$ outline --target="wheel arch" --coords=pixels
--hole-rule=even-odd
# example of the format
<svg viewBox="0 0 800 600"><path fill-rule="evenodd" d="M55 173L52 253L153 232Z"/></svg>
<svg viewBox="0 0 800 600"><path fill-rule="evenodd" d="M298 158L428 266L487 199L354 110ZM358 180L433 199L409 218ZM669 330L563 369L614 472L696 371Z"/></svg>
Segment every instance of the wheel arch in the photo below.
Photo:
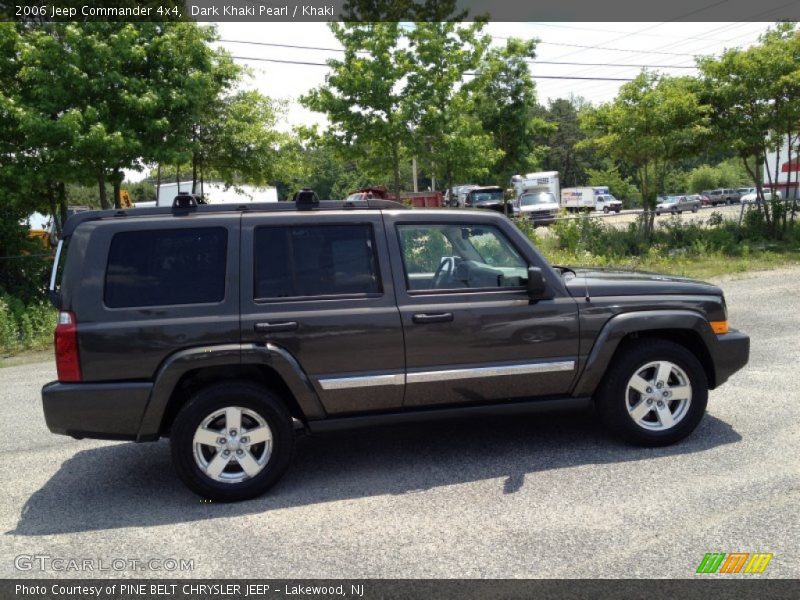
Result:
<svg viewBox="0 0 800 600"><path fill-rule="evenodd" d="M165 361L159 370L139 428L137 441L153 440L168 433L176 414L193 393L206 386L225 381L249 381L269 388L282 397L292 417L304 422L325 417L324 409L309 379L297 361L284 349L274 345L239 344L214 347L195 348L178 352Z"/></svg>
<svg viewBox="0 0 800 600"><path fill-rule="evenodd" d="M714 335L703 315L687 310L673 311L646 311L622 314L609 320L599 334L588 356L584 367L572 391L572 396L592 395L600 384L605 374L619 352L629 345L643 338L667 340L683 346L693 353L701 364L707 377L710 390L717 386L716 372L712 355L709 349L710 344L715 341L708 338Z"/></svg>

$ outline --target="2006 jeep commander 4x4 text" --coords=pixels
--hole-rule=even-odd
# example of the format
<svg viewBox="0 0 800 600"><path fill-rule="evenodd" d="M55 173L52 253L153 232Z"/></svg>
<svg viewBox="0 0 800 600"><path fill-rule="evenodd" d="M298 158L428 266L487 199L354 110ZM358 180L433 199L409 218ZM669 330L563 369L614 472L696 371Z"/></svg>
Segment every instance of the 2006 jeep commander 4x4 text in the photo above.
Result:
<svg viewBox="0 0 800 600"><path fill-rule="evenodd" d="M319 432L350 427L491 413L515 413L584 408L593 402L606 424L630 443L652 446L674 443L693 431L705 413L708 390L719 386L748 361L749 337L728 328L725 300L719 287L696 281L652 275L552 268L508 218L490 211L408 209L389 201L320 202L308 192L296 202L241 206L196 206L192 198L176 198L175 207L77 213L67 222L51 279L51 295L60 312L55 338L58 380L42 388L44 411L49 430L70 436L143 441L169 436L175 468L185 483L201 496L224 501L255 497L275 483L291 462L297 429Z"/></svg>

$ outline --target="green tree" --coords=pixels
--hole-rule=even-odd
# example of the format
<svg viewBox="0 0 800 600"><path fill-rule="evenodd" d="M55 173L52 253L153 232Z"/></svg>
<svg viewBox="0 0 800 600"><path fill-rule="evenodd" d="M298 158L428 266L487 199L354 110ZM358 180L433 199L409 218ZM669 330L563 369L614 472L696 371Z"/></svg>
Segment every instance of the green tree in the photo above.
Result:
<svg viewBox="0 0 800 600"><path fill-rule="evenodd" d="M728 49L719 58L705 57L698 60L707 99L714 109L711 115L716 139L732 147L740 158L755 184L759 199L758 205L770 234L780 236L787 226L785 213L774 214L778 206L763 202L764 166L768 152L779 148L783 139L788 139L790 148L800 126L800 36L794 23L783 23L768 31L760 40L760 44L744 49ZM768 172L768 180L774 180L773 174Z"/></svg>
<svg viewBox="0 0 800 600"><path fill-rule="evenodd" d="M612 158L627 164L635 169L645 208L650 212L642 221L642 233L647 240L652 233L656 195L663 191L665 179L671 166L680 158L697 152L710 133L707 116L709 108L700 102L695 89L695 83L689 78L674 78L643 72L636 79L622 86L614 101L585 112L582 119L582 126L592 137L587 141Z"/></svg>
<svg viewBox="0 0 800 600"><path fill-rule="evenodd" d="M331 59L327 61L332 70L326 77L326 83L301 99L302 103L310 109L327 114L331 126L330 135L335 139L345 157L358 163L369 175L392 174L394 193L399 194L401 186L400 167L410 135L406 118L406 98L402 85L410 70L408 52L402 43L403 31L399 22L382 22L352 23L331 23L330 28L344 48L343 60Z"/></svg>
<svg viewBox="0 0 800 600"><path fill-rule="evenodd" d="M614 163L608 160L602 168L594 169L586 169L587 184L591 186L607 186L612 195L623 202L626 208L636 207L641 205L641 194L634 184L627 178L620 174L619 169Z"/></svg>
<svg viewBox="0 0 800 600"><path fill-rule="evenodd" d="M504 151L494 147L492 137L486 133L476 116L475 95L468 86L463 85L466 74L478 68L491 38L479 35L485 24L481 19L468 25L452 22L435 22L417 23L408 34L411 60L415 68L409 73L406 91L409 118L414 131L414 151L428 170L445 180L447 188L451 188L456 179L478 178L487 177L490 168L502 158Z"/></svg>
<svg viewBox="0 0 800 600"><path fill-rule="evenodd" d="M512 175L531 171L540 162L543 148L537 144L537 138L541 133L550 129L543 119L535 114L537 108L535 84L529 72L528 60L535 58L537 40L525 41L510 37L504 48L493 48L486 53L477 70L475 79L468 86L474 96L475 112L484 130L492 136L494 148L501 150L503 154L491 168L490 177L498 185L507 185Z"/></svg>
<svg viewBox="0 0 800 600"><path fill-rule="evenodd" d="M542 169L558 171L563 186L582 186L587 181L588 169L602 169L603 165L597 158L595 149L592 145L580 144L588 137L580 126L580 114L591 107L583 98L572 96L568 98L559 98L550 102L547 108L540 107L537 112L551 127L538 132L537 141L544 149L541 164Z"/></svg>
<svg viewBox="0 0 800 600"><path fill-rule="evenodd" d="M198 170L220 179L228 186L240 183L262 185L272 182L278 175L278 167L280 163L280 148L286 137L275 130L278 117L282 112L282 107L256 91L243 91L219 100L219 109L209 120L195 129L197 146L192 160L193 172L193 190L197 191L196 187Z"/></svg>

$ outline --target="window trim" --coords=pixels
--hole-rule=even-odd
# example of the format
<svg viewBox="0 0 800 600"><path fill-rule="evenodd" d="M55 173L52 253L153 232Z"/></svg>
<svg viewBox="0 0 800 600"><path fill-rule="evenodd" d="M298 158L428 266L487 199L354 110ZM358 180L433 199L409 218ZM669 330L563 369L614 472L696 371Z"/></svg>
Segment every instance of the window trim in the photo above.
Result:
<svg viewBox="0 0 800 600"><path fill-rule="evenodd" d="M516 251L518 255L526 264L526 269L532 266L525 255L509 236L499 227L493 223L482 224L478 222L464 223L449 221L395 221L394 227L398 245L400 262L402 268L406 294L411 297L420 296L467 294L517 292L527 290L526 286L491 287L471 288L417 289L410 289L409 274L406 266L400 229L401 226L457 226L461 225L490 227L504 235L508 244Z"/></svg>
<svg viewBox="0 0 800 600"><path fill-rule="evenodd" d="M230 241L229 228L222 225L210 225L199 227L177 227L145 229L126 229L113 232L109 240L106 255L106 260L103 278L103 284L102 305L105 310L112 311L139 310L148 310L158 308L188 308L202 306L218 306L224 304L228 297L228 265L230 253ZM154 304L123 306L109 306L106 299L111 249L115 237L120 234L133 233L172 232L195 231L196 230L221 229L225 235L225 253L223 263L223 293L221 299L212 301L182 303Z"/></svg>
<svg viewBox="0 0 800 600"><path fill-rule="evenodd" d="M381 269L381 265L377 246L374 222L366 221L356 221L354 222L306 223L291 222L287 223L274 223L258 224L253 227L251 252L252 260L252 301L256 304L277 304L285 302L296 302L319 301L373 299L385 297L385 289ZM354 226L364 226L368 228L372 245L372 251L379 292L356 292L352 293L293 296L256 296L257 284L256 278L257 270L257 256L255 248L258 231L262 229L312 228L351 227ZM289 259L293 265L294 256L293 252Z"/></svg>

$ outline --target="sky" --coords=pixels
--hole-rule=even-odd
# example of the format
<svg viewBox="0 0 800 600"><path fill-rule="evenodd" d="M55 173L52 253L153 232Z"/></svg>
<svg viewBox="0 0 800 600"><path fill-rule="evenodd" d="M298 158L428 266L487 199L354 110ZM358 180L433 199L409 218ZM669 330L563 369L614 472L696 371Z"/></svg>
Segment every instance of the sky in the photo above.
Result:
<svg viewBox="0 0 800 600"><path fill-rule="evenodd" d="M644 65L653 70L672 75L695 74L695 55L717 55L727 48L751 46L772 23L611 22L607 23L518 23L490 22L484 30L493 37L493 45L504 46L507 36L540 40L535 61L530 68L536 82L538 99L542 103L561 97L582 96L594 104L612 100L624 81L601 81L589 79L551 79L546 77L634 78ZM298 97L325 83L326 66L290 64L252 59L263 59L323 64L327 58L341 57L341 53L327 50L341 47L325 23L216 23L221 45L252 72L252 76L243 82L242 88L255 89L272 98L286 100L288 109L285 120L278 127L285 132L298 125L327 125L325 116L305 109L298 101ZM128 181L140 180L145 174L126 170ZM311 47L318 49L304 49L259 45L264 43ZM545 62L578 63L584 64L544 64Z"/></svg>
<svg viewBox="0 0 800 600"><path fill-rule="evenodd" d="M617 65L646 65L654 70L673 75L694 74L694 55L718 54L726 48L750 46L770 23L690 23L680 22L644 23L511 23L492 22L484 30L493 37L493 45L505 45L504 37L539 38L536 62L597 63L603 65L531 64L531 75L545 77L632 78L642 69L638 66L612 66ZM271 97L285 99L289 104L287 129L294 125L325 124L324 116L306 110L296 101L301 95L324 83L328 69L324 66L277 63L243 59L266 59L318 63L342 55L334 51L286 48L243 43L250 42L331 48L342 48L325 23L217 23L221 45L252 71L253 77L244 84ZM613 99L623 81L574 80L541 78L536 80L539 101L543 102L572 94L583 96L595 104Z"/></svg>

